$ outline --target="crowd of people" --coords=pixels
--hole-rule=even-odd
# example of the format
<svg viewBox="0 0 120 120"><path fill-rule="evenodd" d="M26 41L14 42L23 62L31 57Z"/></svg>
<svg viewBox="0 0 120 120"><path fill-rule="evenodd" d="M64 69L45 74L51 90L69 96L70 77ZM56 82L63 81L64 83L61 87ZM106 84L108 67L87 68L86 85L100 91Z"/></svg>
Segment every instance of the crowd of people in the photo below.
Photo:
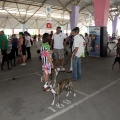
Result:
<svg viewBox="0 0 120 120"><path fill-rule="evenodd" d="M26 30L24 33L22 32L19 33L19 36L18 36L15 34L11 35L13 36L8 36L8 39L7 37L4 33L4 31L0 31L0 47L1 53L0 58L1 58L0 62L2 62L2 56L6 54L8 54L10 49L13 51L14 51L15 57L16 59L19 56L21 56L21 60L22 60L21 66L22 66L26 65L26 61L29 60L31 60L31 46L34 45L32 46L37 46L39 50L40 48L40 46L42 42L42 36L40 35L38 35L38 42L37 39L36 41L37 37L36 35L32 37L31 36Z"/></svg>
<svg viewBox="0 0 120 120"><path fill-rule="evenodd" d="M59 71L65 71L64 64L64 57L65 53L64 51L66 47L66 44L68 44L70 48L71 54L71 65L70 70L66 71L68 72L72 72L72 76L71 80L75 80L73 81L80 80L81 78L81 58L82 54L86 51L86 54L89 54L89 51L94 51L95 43L93 38L96 37L92 35L88 35L86 32L84 36L80 35L79 32L80 32L78 27L75 27L72 31L70 35L62 33L61 28L62 27L57 27L55 32L54 35L52 30L50 34L44 32L43 36L39 35L35 35L32 37L26 30L24 33L22 32L19 33L19 37L15 34L12 35L9 42L10 43L12 44L12 48L11 48L14 52L16 59L20 54L22 61L21 66L25 66L27 60L31 60L31 46L37 46L40 55L40 59L42 59L42 67L43 75L45 82L44 88L49 87L48 84L49 78L51 73L51 69L55 69L59 68ZM5 35L3 31L0 31L0 41L1 57L6 54L9 47L7 36ZM117 47L117 56L120 56L120 39L119 41L115 47ZM57 65L59 65L58 62L60 62L60 66Z"/></svg>

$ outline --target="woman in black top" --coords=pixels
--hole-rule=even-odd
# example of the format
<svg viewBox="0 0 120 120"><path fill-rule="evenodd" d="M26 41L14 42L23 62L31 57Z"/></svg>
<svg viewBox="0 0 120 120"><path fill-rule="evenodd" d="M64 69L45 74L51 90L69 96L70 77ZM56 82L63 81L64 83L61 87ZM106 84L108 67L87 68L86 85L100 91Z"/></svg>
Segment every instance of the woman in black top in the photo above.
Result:
<svg viewBox="0 0 120 120"><path fill-rule="evenodd" d="M22 62L21 66L26 65L26 51L25 38L23 32L20 32L19 35L19 39L21 42L21 46L22 56L22 60L23 64Z"/></svg>

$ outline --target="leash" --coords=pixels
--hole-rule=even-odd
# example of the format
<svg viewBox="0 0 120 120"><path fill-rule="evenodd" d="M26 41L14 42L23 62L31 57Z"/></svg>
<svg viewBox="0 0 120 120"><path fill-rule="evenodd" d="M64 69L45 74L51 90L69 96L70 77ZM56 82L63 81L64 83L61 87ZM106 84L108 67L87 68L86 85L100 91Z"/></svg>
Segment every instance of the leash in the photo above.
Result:
<svg viewBox="0 0 120 120"><path fill-rule="evenodd" d="M66 65L66 64L72 56L72 55L75 50L74 50L65 62L63 66Z"/></svg>

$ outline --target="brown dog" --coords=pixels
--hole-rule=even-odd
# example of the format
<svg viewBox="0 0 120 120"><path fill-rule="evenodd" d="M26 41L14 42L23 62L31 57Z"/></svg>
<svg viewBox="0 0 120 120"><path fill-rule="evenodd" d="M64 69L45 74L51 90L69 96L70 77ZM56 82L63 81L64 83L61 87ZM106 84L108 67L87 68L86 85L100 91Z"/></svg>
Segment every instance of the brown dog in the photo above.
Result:
<svg viewBox="0 0 120 120"><path fill-rule="evenodd" d="M52 80L48 82L49 87L45 88L42 89L45 91L51 91L53 95L53 100L52 105L54 105L55 101L55 97L57 94L58 98L58 106L60 106L60 93L64 90L66 90L68 92L66 96L67 98L71 92L72 90L74 94L74 97L76 97L76 95L73 85L72 81L69 79L64 79L58 82L56 82L56 76L58 75L58 71L55 69L51 71L53 72L51 73L53 77L52 76ZM43 81L43 75L41 78L41 81Z"/></svg>
<svg viewBox="0 0 120 120"><path fill-rule="evenodd" d="M74 94L74 97L76 97L76 95L73 85L72 81L69 79L64 79L59 82L55 82L57 83L50 84L50 90L52 86L53 87L55 92L53 92L51 91L53 95L53 100L52 105L54 105L55 101L55 95L59 96L58 97L58 104L60 107L60 93L64 90L66 90L68 92L66 96L67 98L71 92L72 90Z"/></svg>

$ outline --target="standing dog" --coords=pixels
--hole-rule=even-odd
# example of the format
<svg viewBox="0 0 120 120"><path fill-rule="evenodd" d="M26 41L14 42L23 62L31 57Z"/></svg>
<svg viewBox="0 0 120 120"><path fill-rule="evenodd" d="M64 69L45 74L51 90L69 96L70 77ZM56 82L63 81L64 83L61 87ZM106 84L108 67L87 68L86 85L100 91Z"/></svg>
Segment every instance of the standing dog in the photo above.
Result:
<svg viewBox="0 0 120 120"><path fill-rule="evenodd" d="M120 57L116 57L112 66L112 69L114 69L114 66L118 61L119 65L119 70L120 68Z"/></svg>
<svg viewBox="0 0 120 120"><path fill-rule="evenodd" d="M69 79L64 79L59 82L56 82L56 77L58 74L58 72L55 68L53 71L52 69L52 74L53 76L51 81L49 81L48 85L49 83L49 88L44 88L44 91L51 91L53 95L53 100L52 105L54 105L55 101L55 97L57 94L58 100L58 104L60 107L60 93L65 90L67 91L67 93L66 97L70 96L69 95L69 92L70 94L72 90L74 94L74 97L76 97L76 95L73 85L72 81Z"/></svg>
<svg viewBox="0 0 120 120"><path fill-rule="evenodd" d="M10 50L12 51L8 54L9 53L4 54L2 59L1 70L3 70L3 66L5 62L7 62L7 66L10 71L9 62L10 61L11 62L11 66L13 66L12 60L14 60L14 66L16 66L15 61L15 53L13 49Z"/></svg>
<svg viewBox="0 0 120 120"><path fill-rule="evenodd" d="M73 85L72 81L69 79L64 79L59 82L54 83L50 85L50 90L52 86L53 87L55 91L55 93L52 92L53 96L53 100L52 105L54 105L55 101L55 95L57 95L58 99L58 104L60 107L60 93L64 90L68 91L67 92L66 98L67 97L68 97L72 90L74 94L74 97L76 97L76 95Z"/></svg>

